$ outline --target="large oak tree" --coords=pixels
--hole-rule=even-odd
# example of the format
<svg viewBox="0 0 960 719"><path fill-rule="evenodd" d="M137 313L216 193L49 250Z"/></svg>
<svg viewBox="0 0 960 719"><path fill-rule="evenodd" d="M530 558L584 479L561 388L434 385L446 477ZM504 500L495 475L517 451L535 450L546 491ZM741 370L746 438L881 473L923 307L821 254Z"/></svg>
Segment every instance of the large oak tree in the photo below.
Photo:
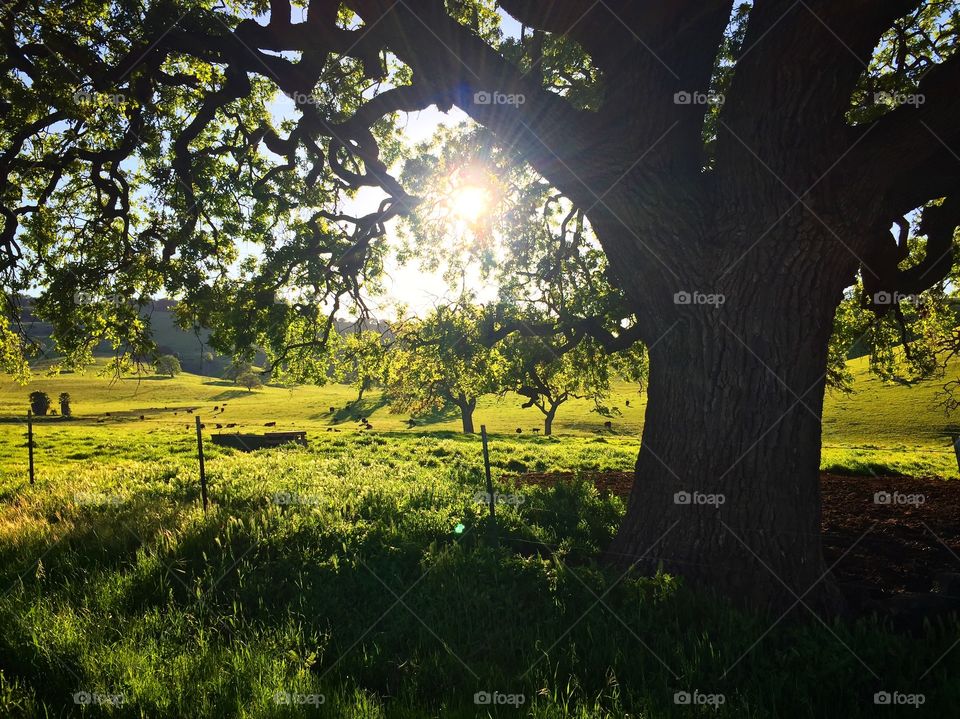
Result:
<svg viewBox="0 0 960 719"><path fill-rule="evenodd" d="M960 59L955 52L957 3L914 0L759 0L736 8L731 0L500 1L500 6L525 27L521 39L502 37L490 2L459 0L312 0L303 12L286 0L246 3L12 0L3 7L0 265L9 306L34 283L44 288L35 311L53 322L61 345L80 353L91 334L135 345L142 340L136 298L163 288L196 308L198 323L229 323L231 344L267 343L280 362L326 339L319 316L331 316L378 268L384 224L417 204L388 173L398 150L390 120L398 112L457 105L582 210L606 253L610 273L637 319L632 333L650 348L649 402L634 491L610 556L651 570L658 565L750 601L836 605L820 549L818 467L824 378L834 310L859 271L868 295L920 292L950 271L954 230L960 222ZM918 208L925 253L911 265L889 226ZM344 193L361 186L381 187L387 196L377 212L357 218L336 203ZM239 239L262 244L262 259L230 275ZM276 123L266 108L278 89L296 105L297 119ZM677 491L725 494L723 507L675 503ZM78 302L75 292L105 287L109 295ZM277 298L288 287L308 289L310 297ZM3 327L4 359L12 357L11 329Z"/></svg>

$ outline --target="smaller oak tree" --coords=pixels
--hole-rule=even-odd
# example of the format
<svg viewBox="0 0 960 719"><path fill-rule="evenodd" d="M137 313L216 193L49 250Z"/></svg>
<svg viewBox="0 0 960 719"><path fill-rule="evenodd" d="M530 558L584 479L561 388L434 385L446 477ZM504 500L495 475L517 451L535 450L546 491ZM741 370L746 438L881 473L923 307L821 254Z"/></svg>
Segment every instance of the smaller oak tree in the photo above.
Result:
<svg viewBox="0 0 960 719"><path fill-rule="evenodd" d="M46 415L51 405L51 399L47 393L40 391L32 391L29 396L30 408L34 415L42 416Z"/></svg>
<svg viewBox="0 0 960 719"><path fill-rule="evenodd" d="M248 370L237 378L236 382L247 389L251 394L255 389L259 389L263 387L263 383L259 375L252 371Z"/></svg>
<svg viewBox="0 0 960 719"><path fill-rule="evenodd" d="M349 332L339 337L334 357L333 372L335 379L339 382L353 385L357 392L356 403L360 402L367 390L377 383L382 382L385 369L386 355L386 344L381 332L360 330L355 332Z"/></svg>
<svg viewBox="0 0 960 719"><path fill-rule="evenodd" d="M455 305L436 308L425 318L408 322L398 333L394 348L388 355L386 382L392 409L396 412L409 412L413 415L454 405L459 410L464 433L474 433L473 415L479 396L498 391L503 365L498 349L489 347L483 342L484 308L472 304L465 298Z"/></svg>
<svg viewBox="0 0 960 719"><path fill-rule="evenodd" d="M521 333L514 333L501 342L502 352L506 359L506 372L503 380L501 393L511 391L527 399L522 408L536 407L544 416L543 435L552 435L553 423L560 406L571 399L591 399L599 411L606 412L603 401L609 395L611 374L610 355L595 341L585 337L573 346L562 336L548 337L528 336Z"/></svg>
<svg viewBox="0 0 960 719"><path fill-rule="evenodd" d="M172 378L181 373L182 369L178 357L168 354L158 357L154 364L156 370L158 374L165 375Z"/></svg>

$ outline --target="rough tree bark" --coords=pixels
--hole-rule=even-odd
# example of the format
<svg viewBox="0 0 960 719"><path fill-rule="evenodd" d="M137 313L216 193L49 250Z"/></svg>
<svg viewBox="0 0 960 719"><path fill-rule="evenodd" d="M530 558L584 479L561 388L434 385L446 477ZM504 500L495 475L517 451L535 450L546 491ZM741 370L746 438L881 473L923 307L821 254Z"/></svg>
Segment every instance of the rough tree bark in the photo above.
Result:
<svg viewBox="0 0 960 719"><path fill-rule="evenodd" d="M634 485L625 519L607 555L613 561L655 571L659 566L690 581L735 596L753 605L791 605L797 596L812 606L836 611L842 604L826 573L820 537L819 467L822 407L825 384L827 349L834 308L840 299L841 281L827 288L828 278L809 271L804 281L788 283L766 282L773 269L753 261L737 274L754 273L759 282L736 284L725 294L723 306L680 304L670 318L673 325L651 349L648 402Z"/></svg>

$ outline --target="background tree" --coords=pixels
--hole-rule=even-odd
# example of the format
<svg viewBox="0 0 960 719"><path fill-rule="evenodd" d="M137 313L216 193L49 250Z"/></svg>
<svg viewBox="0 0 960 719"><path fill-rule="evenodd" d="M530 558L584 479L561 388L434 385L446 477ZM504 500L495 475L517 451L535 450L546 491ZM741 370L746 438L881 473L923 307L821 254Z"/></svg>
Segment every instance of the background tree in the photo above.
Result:
<svg viewBox="0 0 960 719"><path fill-rule="evenodd" d="M248 371L237 377L237 383L241 386L245 387L251 393L256 389L260 389L264 386L259 374L252 371Z"/></svg>
<svg viewBox="0 0 960 719"><path fill-rule="evenodd" d="M351 384L357 391L356 402L360 402L367 390L375 384L382 381L385 369L387 348L384 336L378 330L348 331L341 335L334 350L333 373L337 381L346 384Z"/></svg>
<svg viewBox="0 0 960 719"><path fill-rule="evenodd" d="M51 399L47 393L38 390L30 393L29 398L30 408L34 415L41 416L46 415L51 405Z"/></svg>
<svg viewBox="0 0 960 719"><path fill-rule="evenodd" d="M155 368L158 374L165 375L172 378L181 373L182 369L179 360L175 355L161 355L154 363Z"/></svg>
<svg viewBox="0 0 960 719"><path fill-rule="evenodd" d="M571 399L590 399L596 407L608 412L602 403L609 393L611 376L609 355L597 342L584 339L571 348L565 347L565 338L531 337L516 333L501 342L506 368L501 386L501 392L511 391L527 399L523 407L536 407L544 416L544 436L552 435L553 422L560 406Z"/></svg>
<svg viewBox="0 0 960 719"><path fill-rule="evenodd" d="M60 414L64 417L68 417L72 416L71 399L70 394L66 392L59 393L58 399L60 407Z"/></svg>
<svg viewBox="0 0 960 719"><path fill-rule="evenodd" d="M491 132L500 146L517 148L533 171L584 214L608 260L610 279L623 296L650 357L649 398L634 493L610 556L680 573L748 602L791 605L802 591L810 603L836 609L840 598L827 579L818 533L820 422L834 312L859 271L867 296L918 293L942 280L952 264L954 231L960 222L957 3L934 0L892 0L888 2L680 0L670 3L501 0L499 5L525 28L519 37L504 37L492 2L311 1L302 22L295 21L290 3L213 5L192 2L73 4L13 0L1 40L5 61L0 90L11 105L2 119L0 270L9 304L28 287L43 287L35 307L69 357L82 358L102 339L144 355L151 331L136 303L162 287L215 331L214 346L234 352L263 345L281 364L326 342L341 301L364 302L358 288L381 271L385 223L418 204L388 172L397 155L395 113L457 106ZM679 482L727 495L722 518L672 503ZM377 186L387 194L375 213L352 217L336 203L340 190ZM888 228L911 211L918 212L922 257L910 258ZM279 91L292 97L299 116L277 127L268 109ZM241 241L260 244L261 256L236 264ZM110 298L79 302L74 292L106 287ZM697 298L725 297L722 310Z"/></svg>
<svg viewBox="0 0 960 719"><path fill-rule="evenodd" d="M455 305L438 307L422 320L413 320L398 329L396 339L387 356L386 385L392 409L398 412L409 412L414 415L453 406L459 411L464 433L474 433L473 414L479 397L487 393L497 391L501 364L499 352L484 342L485 308L472 304L465 298Z"/></svg>
<svg viewBox="0 0 960 719"><path fill-rule="evenodd" d="M240 377L249 373L252 368L252 364L244 360L234 358L226 368L223 373L224 379L231 380L234 384L238 384Z"/></svg>

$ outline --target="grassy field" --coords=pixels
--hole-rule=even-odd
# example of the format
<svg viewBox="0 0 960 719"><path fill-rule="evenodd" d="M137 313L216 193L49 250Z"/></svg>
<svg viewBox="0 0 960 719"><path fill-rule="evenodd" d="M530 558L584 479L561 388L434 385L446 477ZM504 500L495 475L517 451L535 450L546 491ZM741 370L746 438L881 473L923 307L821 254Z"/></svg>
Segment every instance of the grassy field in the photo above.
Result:
<svg viewBox="0 0 960 719"><path fill-rule="evenodd" d="M952 716L960 700L960 651L950 652L960 630L955 621L929 624L918 634L905 634L873 619L827 625L746 615L717 600L692 593L676 577L627 577L594 561L623 516L623 502L582 483L549 489L513 486L510 475L526 471L627 470L635 460L645 401L635 387L620 385L613 403L622 408L611 433L587 406L571 402L558 415L555 438L533 435L540 417L513 398L483 398L475 418L493 431L491 457L497 490L523 500L501 508L494 528L475 496L483 487L479 439L457 433L457 417L435 417L413 430L374 393L348 410L354 392L345 386L268 388L255 393L197 375L111 382L93 374L43 378L25 388L5 381L0 390L0 629L0 717L476 717L797 717ZM858 368L857 392L850 398L830 397L824 424L824 466L839 471L958 475L947 437L953 427L933 402L938 384L884 385ZM265 422L310 432L310 447L244 454L206 444L211 506L206 516L200 508L193 416L188 408L200 413L210 434L216 422L261 432ZM27 485L23 416L31 389L71 393L76 419L41 418L36 421L38 484ZM924 707L876 707L873 696L884 691L923 697ZM355 413L368 417L374 430L358 430Z"/></svg>
<svg viewBox="0 0 960 719"><path fill-rule="evenodd" d="M336 430L348 433L363 432L354 418L364 415L373 426L373 433L411 434L459 431L460 423L457 413L441 413L421 419L414 430L407 426L408 415L393 414L378 391L368 392L363 401L354 405L355 391L343 385L265 388L252 393L225 381L185 373L174 379L153 377L112 381L91 371L83 375L40 376L26 388L0 377L0 472L25 472L24 429L20 421L27 408L27 394L34 389L45 391L55 400L62 390L71 393L75 418L69 422L55 417L38 419L36 433L38 467L51 468L63 463L163 457L194 452L193 410L203 418L209 435L220 423L226 431L264 431L264 423L277 422L277 430L306 430L312 440ZM866 474L870 472L958 477L957 464L950 444L949 435L960 431L960 420L946 415L935 402L942 382L937 380L911 385L885 383L867 373L864 359L851 361L856 379L852 396L828 394L824 416L823 467L832 471ZM629 469L633 464L642 427L646 398L636 385L618 383L610 403L621 413L612 419L612 431L604 427L605 418L592 411L589 402L574 399L562 406L554 424L554 433L572 448L601 437L615 448L619 463L612 469ZM528 437L543 424L536 408L522 409L518 396L490 397L481 398L475 416L475 425L485 424L501 443ZM960 363L948 371L960 374Z"/></svg>

